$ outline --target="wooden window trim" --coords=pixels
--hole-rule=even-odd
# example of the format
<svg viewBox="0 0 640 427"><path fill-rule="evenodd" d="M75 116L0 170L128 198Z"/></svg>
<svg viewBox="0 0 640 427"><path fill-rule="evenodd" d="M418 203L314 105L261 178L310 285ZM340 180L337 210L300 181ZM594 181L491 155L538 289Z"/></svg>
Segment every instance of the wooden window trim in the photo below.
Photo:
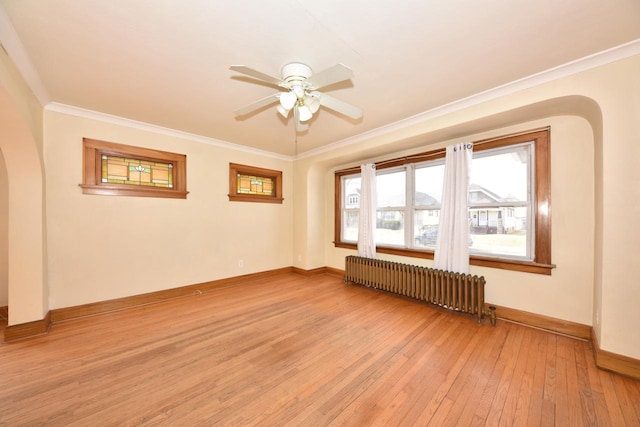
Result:
<svg viewBox="0 0 640 427"><path fill-rule="evenodd" d="M481 151L534 140L536 201L533 211L533 217L535 224L535 248L534 261L523 261L494 257L470 255L470 264L472 265L538 274L551 275L552 269L556 267L551 261L551 209L550 130L548 127L505 136L481 140L474 142L474 151ZM357 243L341 242L341 205L342 201L341 186L341 177L360 172L358 167L335 171L334 214L334 247L357 249ZM376 170L412 163L441 158L445 156L446 150L440 149L401 158L397 158L376 163ZM431 250L423 250L377 246L377 252L396 255L426 259L433 259L435 253Z"/></svg>
<svg viewBox="0 0 640 427"><path fill-rule="evenodd" d="M177 198L186 199L188 192L186 188L186 155L178 154L162 151L91 139L83 137L83 181L80 185L84 194L170 198ZM118 156L148 161L172 164L173 178L173 188L151 187L126 184L102 183L102 168L101 163L102 155Z"/></svg>
<svg viewBox="0 0 640 427"><path fill-rule="evenodd" d="M229 163L229 192L228 196L230 201L269 203L273 203L282 204L284 200L282 196L282 172L280 171L244 165L233 163ZM260 177L269 178L274 180L275 191L273 196L253 194L242 194L237 192L237 174L244 175L251 175Z"/></svg>

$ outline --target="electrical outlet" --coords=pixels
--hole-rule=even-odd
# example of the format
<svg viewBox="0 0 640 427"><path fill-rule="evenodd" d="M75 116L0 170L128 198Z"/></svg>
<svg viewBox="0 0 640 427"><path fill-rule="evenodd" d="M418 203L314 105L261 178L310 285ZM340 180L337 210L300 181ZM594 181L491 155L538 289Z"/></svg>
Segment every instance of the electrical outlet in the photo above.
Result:
<svg viewBox="0 0 640 427"><path fill-rule="evenodd" d="M240 259L238 262L238 267L241 268L244 266L244 260Z"/></svg>

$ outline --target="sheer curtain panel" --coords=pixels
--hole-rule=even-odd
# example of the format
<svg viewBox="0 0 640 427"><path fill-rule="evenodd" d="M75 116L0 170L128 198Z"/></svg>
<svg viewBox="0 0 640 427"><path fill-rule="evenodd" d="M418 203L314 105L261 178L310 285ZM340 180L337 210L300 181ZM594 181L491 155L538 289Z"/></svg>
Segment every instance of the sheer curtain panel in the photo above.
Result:
<svg viewBox="0 0 640 427"><path fill-rule="evenodd" d="M460 143L446 147L446 153L444 178L440 216L434 259L434 268L444 270L469 274L469 230L468 207L468 190L473 148L473 143Z"/></svg>
<svg viewBox="0 0 640 427"><path fill-rule="evenodd" d="M375 228L376 228L376 168L375 164L370 163L361 165L361 189L359 210L358 237L358 255L363 257L372 258L376 258Z"/></svg>

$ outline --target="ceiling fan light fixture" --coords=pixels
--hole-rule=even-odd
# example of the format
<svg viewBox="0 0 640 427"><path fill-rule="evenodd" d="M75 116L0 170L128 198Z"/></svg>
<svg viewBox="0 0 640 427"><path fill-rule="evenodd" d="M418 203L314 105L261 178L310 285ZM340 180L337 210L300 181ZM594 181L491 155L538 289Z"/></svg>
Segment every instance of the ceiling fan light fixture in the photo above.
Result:
<svg viewBox="0 0 640 427"><path fill-rule="evenodd" d="M312 113L309 108L309 107L303 104L298 106L299 118L300 121L303 122L310 120L312 117Z"/></svg>
<svg viewBox="0 0 640 427"><path fill-rule="evenodd" d="M315 114L318 110L320 106L320 101L317 97L313 96L307 96L309 97L305 97L305 104L309 109L312 114Z"/></svg>
<svg viewBox="0 0 640 427"><path fill-rule="evenodd" d="M292 92L282 92L279 97L280 105L281 105L283 109L288 110L286 111L291 110L297 101L297 96Z"/></svg>
<svg viewBox="0 0 640 427"><path fill-rule="evenodd" d="M286 109L281 105L277 105L276 108L278 112L279 113L285 118L289 117L290 109Z"/></svg>

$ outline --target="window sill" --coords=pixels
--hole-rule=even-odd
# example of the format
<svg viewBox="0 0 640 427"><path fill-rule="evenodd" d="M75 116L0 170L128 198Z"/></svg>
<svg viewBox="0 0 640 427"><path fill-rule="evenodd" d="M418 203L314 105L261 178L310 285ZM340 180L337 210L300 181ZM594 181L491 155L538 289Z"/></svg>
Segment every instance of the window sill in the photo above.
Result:
<svg viewBox="0 0 640 427"><path fill-rule="evenodd" d="M284 199L275 197L256 195L235 195L229 194L228 196L230 201L246 202L269 203L275 203L282 204Z"/></svg>
<svg viewBox="0 0 640 427"><path fill-rule="evenodd" d="M505 259L484 257L475 255L470 255L470 265L531 273L535 274L550 275L552 270L556 267L554 264L544 264L533 262ZM433 259L434 255L434 251L424 250L425 251L400 248L384 247L377 246L376 251L382 253L424 259ZM353 243L338 242L334 242L335 247L357 250L357 245Z"/></svg>
<svg viewBox="0 0 640 427"><path fill-rule="evenodd" d="M188 191L181 191L173 189L155 187L133 186L106 185L79 184L84 194L103 195L128 196L148 197L167 198L173 198L186 199L187 197Z"/></svg>

